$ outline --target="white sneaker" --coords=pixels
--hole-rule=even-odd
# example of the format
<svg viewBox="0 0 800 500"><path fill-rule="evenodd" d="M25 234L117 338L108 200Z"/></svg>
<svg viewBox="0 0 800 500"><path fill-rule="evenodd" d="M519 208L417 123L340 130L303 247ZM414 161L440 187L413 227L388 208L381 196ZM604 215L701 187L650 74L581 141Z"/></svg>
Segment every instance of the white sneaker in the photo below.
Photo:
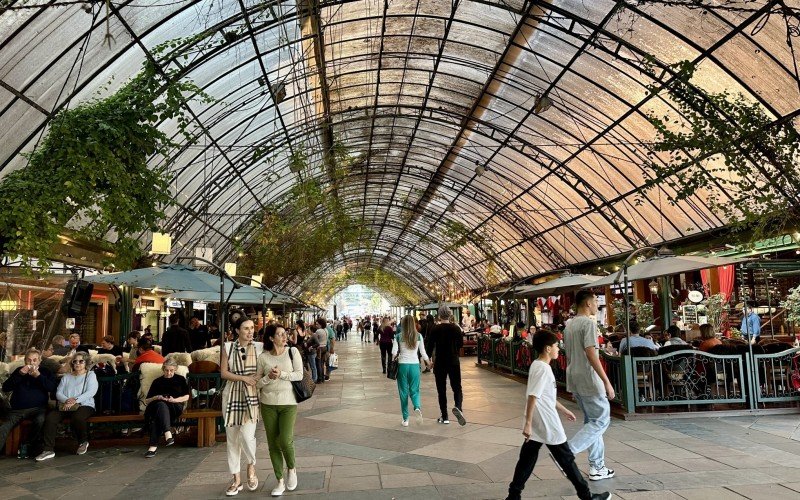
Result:
<svg viewBox="0 0 800 500"><path fill-rule="evenodd" d="M423 418L422 414L421 409L418 408L414 410L415 414L415 421L416 425L422 425L423 423Z"/></svg>
<svg viewBox="0 0 800 500"><path fill-rule="evenodd" d="M296 469L289 469L288 471L286 483L286 487L288 491L293 491L297 488L298 482L297 474Z"/></svg>
<svg viewBox="0 0 800 500"><path fill-rule="evenodd" d="M615 471L605 466L599 469L595 469L594 467L590 467L589 472L589 480L596 481L606 479L614 477Z"/></svg>
<svg viewBox="0 0 800 500"><path fill-rule="evenodd" d="M409 425L409 421L406 419L404 419L401 424L404 427L408 427Z"/></svg>
<svg viewBox="0 0 800 500"><path fill-rule="evenodd" d="M271 495L274 496L282 496L285 490L286 489L285 484L283 479L279 479L277 486L272 490Z"/></svg>
<svg viewBox="0 0 800 500"><path fill-rule="evenodd" d="M52 451L44 451L35 458L36 461L42 461L54 458L56 454Z"/></svg>
<svg viewBox="0 0 800 500"><path fill-rule="evenodd" d="M79 446L77 450L77 455L82 455L86 453L88 449L89 445L89 442L84 442L79 445Z"/></svg>

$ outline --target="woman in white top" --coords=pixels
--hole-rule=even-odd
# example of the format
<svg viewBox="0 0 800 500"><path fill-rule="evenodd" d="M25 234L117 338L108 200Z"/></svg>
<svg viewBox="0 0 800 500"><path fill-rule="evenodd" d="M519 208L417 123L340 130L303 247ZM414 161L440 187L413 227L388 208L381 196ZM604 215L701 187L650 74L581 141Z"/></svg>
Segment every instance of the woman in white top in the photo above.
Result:
<svg viewBox="0 0 800 500"><path fill-rule="evenodd" d="M241 455L244 451L248 464L247 471L247 486L250 491L255 491L258 487L258 478L256 474L256 441L255 432L259 416L258 407L258 394L256 385L260 377L257 370L258 348L254 340L255 326L253 321L244 316L233 326L239 336L233 343L224 343L221 351L220 370L222 378L227 381L223 390L223 414L225 425L229 472L234 476L226 492L227 497L237 495L243 488L240 476Z"/></svg>
<svg viewBox="0 0 800 500"><path fill-rule="evenodd" d="M392 346L392 358L399 355L398 359L399 367L397 377L397 382L402 414L402 425L407 427L409 422L408 397L410 396L413 404L417 424L422 424L422 417L420 395L420 368L418 352L428 368L429 358L425 350L421 335L417 332L414 317L407 314L401 321L401 333L394 336Z"/></svg>
<svg viewBox="0 0 800 500"><path fill-rule="evenodd" d="M265 349L258 359L258 370L263 376L258 383L261 411L268 442L269 454L278 484L272 491L272 496L281 496L286 489L293 491L297 486L297 477L293 436L297 410L297 403L291 382L303 380L303 364L300 353L296 347L287 348L287 333L283 327L278 327L271 337L265 337ZM288 469L287 480L283 480L283 471L284 459Z"/></svg>

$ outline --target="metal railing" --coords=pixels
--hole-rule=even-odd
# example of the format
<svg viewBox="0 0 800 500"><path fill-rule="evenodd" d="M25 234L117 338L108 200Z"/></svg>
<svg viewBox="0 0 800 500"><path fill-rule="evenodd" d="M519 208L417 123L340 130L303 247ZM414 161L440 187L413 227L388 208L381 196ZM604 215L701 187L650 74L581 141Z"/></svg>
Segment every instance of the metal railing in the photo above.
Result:
<svg viewBox="0 0 800 500"><path fill-rule="evenodd" d="M610 401L623 404L624 400L624 396L625 380L622 360L620 356L611 355L600 349L599 354L599 360L615 392L615 397ZM566 356L562 356L565 364L566 364Z"/></svg>
<svg viewBox="0 0 800 500"><path fill-rule="evenodd" d="M629 393L628 402L633 401L633 407L648 407L681 405L685 406L716 403L734 404L739 403L745 405L748 401L748 386L745 374L750 372L749 361L746 356L736 354L730 355L717 355L689 349L653 357L631 357L631 376L626 377ZM633 408L627 406L629 411Z"/></svg>
<svg viewBox="0 0 800 500"><path fill-rule="evenodd" d="M140 413L139 398L140 385L139 380L140 372L118 374L111 376L98 376L98 390L95 396L95 407L97 415L115 415L136 414ZM193 374L189 373L186 378L191 391L191 396L187 405L187 409L220 409L223 384L220 373Z"/></svg>
<svg viewBox="0 0 800 500"><path fill-rule="evenodd" d="M220 373L215 372L213 373L189 373L187 376L187 382L191 391L191 396L186 409L211 409L220 410L221 406L222 390L224 386L224 381L221 377Z"/></svg>
<svg viewBox="0 0 800 500"><path fill-rule="evenodd" d="M800 375L800 348L794 348L773 354L754 354L755 372L755 389L758 403L800 402L800 389L795 389L794 384L800 385L800 379L792 381L793 371Z"/></svg>

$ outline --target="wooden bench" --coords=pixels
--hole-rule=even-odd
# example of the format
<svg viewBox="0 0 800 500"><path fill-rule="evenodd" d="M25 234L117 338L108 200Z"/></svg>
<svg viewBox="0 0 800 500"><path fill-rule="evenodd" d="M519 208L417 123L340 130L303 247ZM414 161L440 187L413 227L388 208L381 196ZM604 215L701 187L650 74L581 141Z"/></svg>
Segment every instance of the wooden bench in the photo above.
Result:
<svg viewBox="0 0 800 500"><path fill-rule="evenodd" d="M206 447L213 446L216 441L216 419L222 416L221 410L187 409L181 416L181 420L197 420L197 447ZM121 424L130 423L143 425L144 419L144 414L119 414L117 415L94 415L88 419L89 424ZM10 432L5 443L5 456L15 456L22 442L23 433L30 424L29 420L24 420Z"/></svg>
<svg viewBox="0 0 800 500"><path fill-rule="evenodd" d="M218 398L221 394L222 382L219 373L188 373L187 380L196 397L189 400L189 405L183 412L181 420L197 420L197 447L211 447L216 441L216 419L222 416L221 403ZM129 423L143 425L144 417L143 413L132 413L122 406L121 389L126 381L137 374L120 374L113 376L98 376L99 388L95 403L98 412L88 420L90 425L122 425ZM31 422L23 421L10 432L6 441L6 456L14 456L23 440L23 433Z"/></svg>

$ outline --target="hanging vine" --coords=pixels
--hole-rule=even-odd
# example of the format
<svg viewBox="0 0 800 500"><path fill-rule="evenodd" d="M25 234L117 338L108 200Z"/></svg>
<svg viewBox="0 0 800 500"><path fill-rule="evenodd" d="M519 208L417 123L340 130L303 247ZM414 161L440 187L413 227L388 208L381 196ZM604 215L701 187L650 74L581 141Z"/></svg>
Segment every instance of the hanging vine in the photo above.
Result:
<svg viewBox="0 0 800 500"><path fill-rule="evenodd" d="M163 69L159 62L146 60L139 74L109 96L96 98L60 112L50 121L48 132L33 152L26 155L27 165L0 180L0 232L3 236L3 254L20 256L25 269L29 271L35 258L45 268L49 265L59 234L67 228L88 239L101 240L109 233L115 234L114 253L109 262L121 269L129 268L142 253L135 236L145 230L155 230L164 216L164 209L173 202L169 189L170 174L167 170L168 160L155 169L147 163L156 154L168 159L176 144L157 126L163 121L174 120L180 133L190 142L189 118L184 112L187 100L210 102L211 98L190 81L180 80L176 69ZM154 49L156 56L167 53L170 41Z"/></svg>
<svg viewBox="0 0 800 500"><path fill-rule="evenodd" d="M677 106L678 113L659 116L651 114L649 120L657 131L656 141L649 146L648 176L645 189L651 189L663 181L674 191L668 199L674 204L697 195L698 191L707 194L707 205L733 226L734 230L749 230L753 241L796 228L800 215L800 171L796 168L800 161L800 136L791 121L791 114L775 121L759 104L749 101L741 94L705 92L691 83L696 68L687 60L671 66L676 78L660 91L651 85L651 92L664 92ZM658 153L667 153L666 162L658 157Z"/></svg>

